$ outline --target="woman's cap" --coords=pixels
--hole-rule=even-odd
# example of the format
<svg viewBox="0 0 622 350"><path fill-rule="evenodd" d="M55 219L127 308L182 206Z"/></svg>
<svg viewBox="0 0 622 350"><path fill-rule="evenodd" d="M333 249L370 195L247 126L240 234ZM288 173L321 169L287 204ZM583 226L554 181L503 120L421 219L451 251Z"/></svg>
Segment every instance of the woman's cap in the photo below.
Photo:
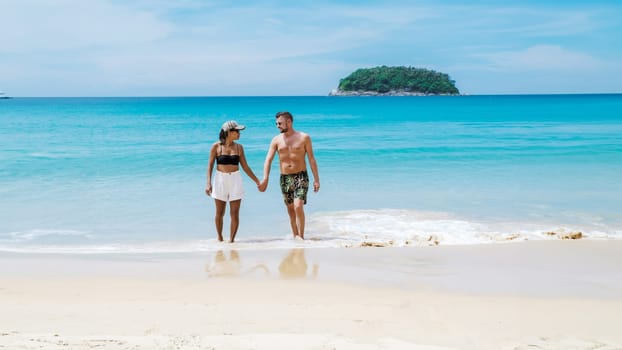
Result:
<svg viewBox="0 0 622 350"><path fill-rule="evenodd" d="M233 130L244 130L246 127L244 125L240 125L235 121L231 120L233 121L228 121L223 124L221 130L227 132Z"/></svg>

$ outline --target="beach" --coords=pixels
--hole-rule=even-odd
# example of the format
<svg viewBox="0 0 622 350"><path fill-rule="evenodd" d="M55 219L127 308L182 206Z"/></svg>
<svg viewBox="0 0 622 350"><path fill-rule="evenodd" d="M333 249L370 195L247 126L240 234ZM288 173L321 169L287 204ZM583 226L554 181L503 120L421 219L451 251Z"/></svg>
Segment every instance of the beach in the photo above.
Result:
<svg viewBox="0 0 622 350"><path fill-rule="evenodd" d="M622 1L441 1L326 1L322 2L74 0L52 1L6 0L0 8L2 36L0 78L0 350L622 350L622 21Z"/></svg>
<svg viewBox="0 0 622 350"><path fill-rule="evenodd" d="M13 349L411 349L621 349L622 341L619 326L622 322L622 242L613 240L556 240L483 245L391 248L311 248L236 250L235 245L225 244L215 252L184 254L1 254L0 262L0 348Z"/></svg>
<svg viewBox="0 0 622 350"><path fill-rule="evenodd" d="M0 121L0 253L0 349L491 349L622 349L622 217L621 196L622 148L621 95L338 97L19 98L4 101ZM246 176L240 224L235 244L217 242L214 224L214 201L204 194L208 152L225 120L234 120L248 127L240 135L248 162L258 176L275 129L274 112L287 109L295 115L296 129L311 135L322 184L320 192L308 194L305 241L293 240L273 164L271 185L261 194ZM228 235L229 215L223 224Z"/></svg>

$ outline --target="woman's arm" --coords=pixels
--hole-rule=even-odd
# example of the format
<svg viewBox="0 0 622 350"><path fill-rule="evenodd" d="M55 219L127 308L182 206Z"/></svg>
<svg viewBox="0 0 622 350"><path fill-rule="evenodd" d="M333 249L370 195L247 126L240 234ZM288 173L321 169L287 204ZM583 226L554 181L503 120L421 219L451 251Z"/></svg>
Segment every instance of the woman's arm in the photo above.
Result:
<svg viewBox="0 0 622 350"><path fill-rule="evenodd" d="M246 159L243 147L240 143L239 145L240 165L246 174L259 186L259 181L249 166Z"/></svg>
<svg viewBox="0 0 622 350"><path fill-rule="evenodd" d="M217 149L218 143L214 143L211 148L207 167L207 171L206 178L207 178L205 192L208 196L211 196L212 188L211 181L213 170L214 164L216 157L217 153Z"/></svg>

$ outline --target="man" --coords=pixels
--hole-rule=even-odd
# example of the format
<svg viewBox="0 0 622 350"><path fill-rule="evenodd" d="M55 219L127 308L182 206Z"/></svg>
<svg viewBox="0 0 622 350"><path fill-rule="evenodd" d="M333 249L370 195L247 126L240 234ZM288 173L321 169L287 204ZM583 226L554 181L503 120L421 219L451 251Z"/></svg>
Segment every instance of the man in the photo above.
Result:
<svg viewBox="0 0 622 350"><path fill-rule="evenodd" d="M280 164L280 185L289 217L292 231L294 238L304 239L305 221L304 205L307 201L307 195L309 184L305 157L308 157L314 179L313 184L314 192L319 192L320 183L317 164L313 152L311 139L308 134L294 130L293 125L293 116L287 111L276 113L276 126L280 130L280 134L274 137L271 142L264 165L264 177L259 186L260 191L265 191L268 185L270 170L274 156L278 152Z"/></svg>

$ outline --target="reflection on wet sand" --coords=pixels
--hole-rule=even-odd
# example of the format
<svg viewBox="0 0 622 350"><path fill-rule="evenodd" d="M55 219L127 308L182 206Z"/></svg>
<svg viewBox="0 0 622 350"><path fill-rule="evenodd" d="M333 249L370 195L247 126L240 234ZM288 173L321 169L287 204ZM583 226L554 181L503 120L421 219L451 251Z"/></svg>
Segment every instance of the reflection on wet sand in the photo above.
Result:
<svg viewBox="0 0 622 350"><path fill-rule="evenodd" d="M240 253L236 250L223 251L219 250L214 253L213 259L206 265L205 270L209 278L245 276L254 275L252 277L259 276L271 277L270 269L265 263L249 264L250 267L245 267L240 258ZM290 249L278 266L279 278L286 279L295 279L310 278L314 279L318 276L319 264L313 264L310 269L305 254L305 249L301 248Z"/></svg>
<svg viewBox="0 0 622 350"><path fill-rule="evenodd" d="M305 250L301 248L291 249L288 254L282 261L279 266L279 274L281 278L288 279L304 278L307 277L308 264L305 255ZM316 264L314 264L310 273L310 278L316 278L318 273L319 266Z"/></svg>
<svg viewBox="0 0 622 350"><path fill-rule="evenodd" d="M257 271L264 271L265 275L270 275L270 271L265 264L257 264L250 268L243 268L238 251L234 250L229 251L229 259L221 249L215 253L213 262L207 265L205 269L209 277L231 277L249 274L251 274Z"/></svg>

